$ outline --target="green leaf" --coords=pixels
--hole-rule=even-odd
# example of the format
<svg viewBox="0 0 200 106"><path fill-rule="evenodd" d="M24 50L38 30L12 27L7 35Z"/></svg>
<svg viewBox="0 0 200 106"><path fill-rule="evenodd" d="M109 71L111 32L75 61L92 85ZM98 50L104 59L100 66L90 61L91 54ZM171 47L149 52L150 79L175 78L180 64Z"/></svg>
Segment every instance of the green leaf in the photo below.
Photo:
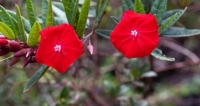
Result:
<svg viewBox="0 0 200 106"><path fill-rule="evenodd" d="M32 0L26 0L26 4L28 13L29 21L30 21L30 25L33 26L36 21L36 18L33 5Z"/></svg>
<svg viewBox="0 0 200 106"><path fill-rule="evenodd" d="M66 15L67 19L70 20L70 17L71 5L72 0L62 0L63 6L64 4L64 8Z"/></svg>
<svg viewBox="0 0 200 106"><path fill-rule="evenodd" d="M157 19L157 23L160 24L162 20L164 14L166 10L167 4L167 0L155 0L151 9L151 13L155 15Z"/></svg>
<svg viewBox="0 0 200 106"><path fill-rule="evenodd" d="M28 44L30 47L34 47L37 46L38 42L39 44L40 38L40 34L39 33L42 29L40 23L36 21L33 26L29 34L28 40Z"/></svg>
<svg viewBox="0 0 200 106"><path fill-rule="evenodd" d="M174 9L176 10L171 10L164 13L162 20L163 21L170 17L176 13L182 10L180 9Z"/></svg>
<svg viewBox="0 0 200 106"><path fill-rule="evenodd" d="M65 23L67 22L63 21L64 20L59 17L54 17L54 24L56 25L60 25L64 23Z"/></svg>
<svg viewBox="0 0 200 106"><path fill-rule="evenodd" d="M52 4L57 7L63 11L64 11L64 8L63 3L54 1L53 0Z"/></svg>
<svg viewBox="0 0 200 106"><path fill-rule="evenodd" d="M69 23L73 26L74 26L75 21L78 10L78 1L80 0L72 0L71 5L71 7L69 19Z"/></svg>
<svg viewBox="0 0 200 106"><path fill-rule="evenodd" d="M28 34L29 33L31 28L29 21L22 16L21 16L25 30ZM15 26L18 26L17 19L18 21L18 19L15 12L8 10L7 9L8 14L12 17L13 23L14 21ZM17 27L16 28L19 33L19 28Z"/></svg>
<svg viewBox="0 0 200 106"><path fill-rule="evenodd" d="M97 16L94 23L93 29L96 29L98 26L100 22L102 16L104 12L109 1L110 0L103 0L103 2Z"/></svg>
<svg viewBox="0 0 200 106"><path fill-rule="evenodd" d="M111 17L116 24L118 24L120 20L116 17L112 16Z"/></svg>
<svg viewBox="0 0 200 106"><path fill-rule="evenodd" d="M97 29L95 32L99 35L107 39L110 39L110 34L112 31L111 30L101 29Z"/></svg>
<svg viewBox="0 0 200 106"><path fill-rule="evenodd" d="M134 6L132 0L122 0L125 1L127 6L129 10L134 10Z"/></svg>
<svg viewBox="0 0 200 106"><path fill-rule="evenodd" d="M80 39L81 38L82 38L85 31L86 22L88 17L89 10L90 6L90 1L92 0L85 0L81 10L78 22L78 25L76 29L76 32Z"/></svg>
<svg viewBox="0 0 200 106"><path fill-rule="evenodd" d="M7 38L11 40L15 40L15 38L16 40L15 35L11 28L2 22L0 22L0 32Z"/></svg>
<svg viewBox="0 0 200 106"><path fill-rule="evenodd" d="M69 93L69 87L67 86L65 86L62 90L60 94L60 99L63 99L64 97L64 99L68 97Z"/></svg>
<svg viewBox="0 0 200 106"><path fill-rule="evenodd" d="M16 12L17 10L16 14L18 23L18 27L19 33L18 37L20 40L21 41L26 42L27 39L25 34L24 25L23 25L21 13L18 5L16 3Z"/></svg>
<svg viewBox="0 0 200 106"><path fill-rule="evenodd" d="M160 49L157 48L150 54L157 59L165 61L175 61L175 58L167 57L164 55Z"/></svg>
<svg viewBox="0 0 200 106"><path fill-rule="evenodd" d="M143 14L147 13L145 11L142 3L141 0L135 0L134 5L134 12Z"/></svg>
<svg viewBox="0 0 200 106"><path fill-rule="evenodd" d="M64 11L63 11L57 7L53 5L52 6L53 12L54 12L56 16L60 18L64 23L68 23L68 21ZM55 25L55 20L54 23Z"/></svg>
<svg viewBox="0 0 200 106"><path fill-rule="evenodd" d="M176 22L178 21L178 20L183 14L187 8L183 9L185 10L181 10L179 11L175 14L165 20L162 21L162 24L159 28L159 34L163 34L161 33L163 32L169 28Z"/></svg>
<svg viewBox="0 0 200 106"><path fill-rule="evenodd" d="M10 27L13 31L15 34L16 35L18 35L17 28L16 30L17 25L16 27L12 19L12 18L5 9L1 6L0 5L0 9L2 10L0 13L0 20ZM16 37L15 36L15 38L16 38Z"/></svg>
<svg viewBox="0 0 200 106"><path fill-rule="evenodd" d="M48 69L50 67L45 66L41 66L39 70L34 74L26 84L24 90L24 92L26 92L39 80L44 74Z"/></svg>
<svg viewBox="0 0 200 106"><path fill-rule="evenodd" d="M46 26L46 20L48 9L48 1L46 0L42 0L42 20L43 22L42 27L45 28Z"/></svg>
<svg viewBox="0 0 200 106"><path fill-rule="evenodd" d="M46 26L53 26L54 24L54 18L52 6L52 0L48 0L48 8L46 20Z"/></svg>
<svg viewBox="0 0 200 106"><path fill-rule="evenodd" d="M200 35L200 30L198 29L188 29L175 27L171 27L171 28L167 30L160 35L162 37L188 37L189 36Z"/></svg>
<svg viewBox="0 0 200 106"><path fill-rule="evenodd" d="M122 6L123 12L127 11L129 9L127 5L125 0L120 1L122 2Z"/></svg>
<svg viewBox="0 0 200 106"><path fill-rule="evenodd" d="M142 0L143 6L147 14L148 13L149 13L151 9L151 2L148 0Z"/></svg>

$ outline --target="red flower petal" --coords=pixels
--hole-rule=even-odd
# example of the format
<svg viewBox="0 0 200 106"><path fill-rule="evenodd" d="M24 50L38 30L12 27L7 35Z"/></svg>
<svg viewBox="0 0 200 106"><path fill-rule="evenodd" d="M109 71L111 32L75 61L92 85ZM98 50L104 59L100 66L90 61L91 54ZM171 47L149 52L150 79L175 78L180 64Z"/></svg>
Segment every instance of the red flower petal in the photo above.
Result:
<svg viewBox="0 0 200 106"><path fill-rule="evenodd" d="M79 39L76 34L74 30L70 25L66 24L61 24L63 25L52 27L48 27L40 32L41 36L41 40L39 45L38 50L36 54L36 61L39 63L44 64L51 67L55 68L58 72L62 73L66 71L71 64L83 53L84 49L83 44Z"/></svg>
<svg viewBox="0 0 200 106"><path fill-rule="evenodd" d="M159 27L156 21L156 18L151 14L139 14L129 10L124 13L122 19L110 35L111 41L115 48L125 56L125 57L130 58L140 57L144 57L151 54L151 53L156 47L158 45L159 39L158 29Z"/></svg>

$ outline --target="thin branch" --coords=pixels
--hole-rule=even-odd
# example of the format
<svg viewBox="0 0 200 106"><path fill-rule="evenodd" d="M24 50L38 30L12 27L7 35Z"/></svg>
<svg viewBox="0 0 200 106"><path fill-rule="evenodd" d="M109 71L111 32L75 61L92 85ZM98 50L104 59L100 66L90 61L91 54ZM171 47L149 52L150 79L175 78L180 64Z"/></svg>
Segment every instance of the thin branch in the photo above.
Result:
<svg viewBox="0 0 200 106"><path fill-rule="evenodd" d="M160 43L162 45L167 47L180 53L188 57L189 58L195 63L200 61L199 57L191 51L186 48L183 47L179 45L169 41L165 40L161 40Z"/></svg>

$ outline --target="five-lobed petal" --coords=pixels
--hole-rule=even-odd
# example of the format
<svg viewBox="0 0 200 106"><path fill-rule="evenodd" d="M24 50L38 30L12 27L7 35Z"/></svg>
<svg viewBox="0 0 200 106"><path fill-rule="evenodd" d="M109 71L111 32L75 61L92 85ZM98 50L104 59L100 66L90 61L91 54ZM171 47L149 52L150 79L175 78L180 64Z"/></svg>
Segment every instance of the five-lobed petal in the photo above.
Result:
<svg viewBox="0 0 200 106"><path fill-rule="evenodd" d="M51 67L56 69L57 71L61 73L65 72L72 63L83 53L84 49L83 43L80 40L77 36L72 26L71 26L67 24L63 24L61 25L52 27L50 26L40 32L41 38L37 53L36 54L36 61L39 63L44 64Z"/></svg>
<svg viewBox="0 0 200 106"><path fill-rule="evenodd" d="M125 57L130 58L144 57L151 54L151 53L156 47L158 45L159 39L158 29L159 27L156 21L156 18L151 14L139 14L130 10L125 12L124 13L122 19L111 33L110 35L111 41L115 48L125 56Z"/></svg>

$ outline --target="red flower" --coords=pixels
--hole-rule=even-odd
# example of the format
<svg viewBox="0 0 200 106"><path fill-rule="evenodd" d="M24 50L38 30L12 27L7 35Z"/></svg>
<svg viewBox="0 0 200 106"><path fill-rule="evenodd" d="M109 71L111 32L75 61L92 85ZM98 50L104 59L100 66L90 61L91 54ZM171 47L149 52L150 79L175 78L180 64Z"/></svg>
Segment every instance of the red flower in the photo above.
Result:
<svg viewBox="0 0 200 106"><path fill-rule="evenodd" d="M61 24L63 25L52 27L50 27L50 26L40 32L41 36L41 38L37 53L36 54L36 61L39 63L44 64L51 67L55 68L58 72L62 73L66 71L71 64L83 53L84 49L83 43L80 41L76 34L74 30L70 25L66 24Z"/></svg>
<svg viewBox="0 0 200 106"><path fill-rule="evenodd" d="M143 57L151 54L151 53L156 47L159 41L158 26L156 20L156 18L151 14L141 14L135 13L132 11L127 11L123 14L123 18L112 32L110 35L111 41L115 48L125 56L125 57L130 58Z"/></svg>

